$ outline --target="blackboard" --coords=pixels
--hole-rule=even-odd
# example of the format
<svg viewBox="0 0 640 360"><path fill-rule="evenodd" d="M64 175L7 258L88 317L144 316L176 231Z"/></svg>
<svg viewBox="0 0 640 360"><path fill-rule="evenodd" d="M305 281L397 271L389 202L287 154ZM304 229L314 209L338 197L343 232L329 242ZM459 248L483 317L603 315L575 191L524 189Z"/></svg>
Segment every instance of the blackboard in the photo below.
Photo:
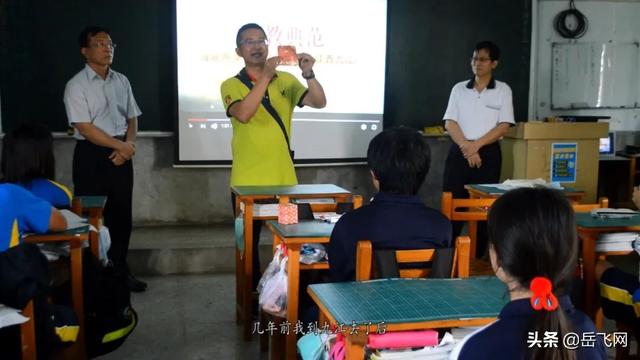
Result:
<svg viewBox="0 0 640 360"><path fill-rule="evenodd" d="M175 119L175 61L173 41L174 0L0 0L0 93L2 97L2 130L7 131L14 124L24 121L41 121L55 131L65 131L68 126L62 98L66 82L85 66L77 41L78 34L86 25L100 25L110 29L112 39L117 45L112 68L123 73L129 78L137 101L143 113L139 120L139 130L172 131Z"/></svg>
<svg viewBox="0 0 640 360"><path fill-rule="evenodd" d="M111 28L112 38L117 44L113 68L127 75L143 113L139 123L140 130L173 131L176 119L175 2L170 0L0 0L0 88L2 112L2 127L5 131L18 122L35 120L47 123L55 131L66 131L67 123L62 97L66 81L82 68L83 62L77 43L77 35L85 25L95 24ZM527 0L496 0L489 3L473 0L389 0L387 67L385 90L385 126L406 125L420 129L426 125L441 124L450 91L454 84L471 76L470 59L475 42L487 39L496 41L504 54L495 75L497 79L507 82L513 90L516 120L526 120L529 83L531 16L531 2ZM366 86L366 79L353 87ZM212 91L217 91L219 84L212 84ZM366 8L362 13L354 16L366 16Z"/></svg>
<svg viewBox="0 0 640 360"><path fill-rule="evenodd" d="M624 108L632 108L640 106L640 79L637 72L640 67L639 45L637 42L623 43L601 42L552 43L552 109Z"/></svg>
<svg viewBox="0 0 640 360"><path fill-rule="evenodd" d="M405 125L420 129L428 125L441 125L451 89L456 83L472 77L470 62L474 45L481 40L493 40L501 48L502 56L494 75L496 79L506 82L513 91L514 109L516 122L527 120L530 64L531 12L531 0L495 0L490 2L473 0L389 0L388 46L384 126Z"/></svg>

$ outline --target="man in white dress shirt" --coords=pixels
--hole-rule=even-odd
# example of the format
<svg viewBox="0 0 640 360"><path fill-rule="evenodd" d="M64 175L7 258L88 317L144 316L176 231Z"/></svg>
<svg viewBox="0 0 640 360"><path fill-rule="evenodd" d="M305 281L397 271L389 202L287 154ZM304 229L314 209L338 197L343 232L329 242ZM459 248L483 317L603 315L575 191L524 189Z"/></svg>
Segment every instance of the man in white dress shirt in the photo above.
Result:
<svg viewBox="0 0 640 360"><path fill-rule="evenodd" d="M128 286L133 291L144 291L147 285L130 274L127 262L127 255L132 224L132 204L133 172L132 159L135 153L135 144L137 132L137 117L142 114L133 95L131 86L126 76L111 69L115 46L107 29L91 25L83 30L78 39L81 53L86 60L86 66L68 82L65 89L64 100L67 115L70 126L74 127L74 137L78 140L74 151L73 168L74 191L76 195L107 195L107 200L104 211L105 224L110 230L112 242L108 255L117 271L128 276Z"/></svg>
<svg viewBox="0 0 640 360"><path fill-rule="evenodd" d="M489 41L483 41L476 44L471 60L471 67L474 75L471 79L457 83L452 89L444 118L446 128L453 142L445 164L443 187L443 191L453 193L454 198L468 198L468 192L464 189L464 185L471 184L497 183L500 177L501 163L501 153L499 141L514 122L511 88L506 83L493 79L492 71L498 66L500 51L497 45ZM478 231L477 256L484 255L486 238L483 226ZM462 223L456 221L453 225L453 239L460 234Z"/></svg>

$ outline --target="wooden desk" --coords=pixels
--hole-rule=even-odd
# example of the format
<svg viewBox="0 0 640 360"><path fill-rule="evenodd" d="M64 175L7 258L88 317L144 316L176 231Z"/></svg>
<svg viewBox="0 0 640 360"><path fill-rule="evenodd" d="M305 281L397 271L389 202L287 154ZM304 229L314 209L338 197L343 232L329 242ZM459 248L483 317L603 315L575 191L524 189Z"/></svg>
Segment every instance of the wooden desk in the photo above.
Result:
<svg viewBox="0 0 640 360"><path fill-rule="evenodd" d="M465 189L469 192L470 198L498 198L507 191L493 186L481 184L469 184L465 185ZM584 191L569 187L565 187L562 191L570 200L570 201L578 203L581 202L585 194Z"/></svg>
<svg viewBox="0 0 640 360"><path fill-rule="evenodd" d="M82 242L89 239L89 226L82 227L61 232L57 232L42 234L33 234L25 236L23 242L36 243L61 242L68 241L70 246L70 267L71 287L73 307L79 322L79 327L78 339L68 351L73 354L73 358L81 359L86 358L85 344L84 339L84 318L83 295L82 249Z"/></svg>
<svg viewBox="0 0 640 360"><path fill-rule="evenodd" d="M393 279L358 282L315 284L309 286L307 290L320 309L320 327L325 320L343 329L346 340L346 359L362 359L364 355L364 346L367 341L366 330L373 333L383 329L387 331L397 331L484 325L493 322L508 300L507 290L505 285L495 277L473 277L462 279ZM354 324L359 333L353 334Z"/></svg>
<svg viewBox="0 0 640 360"><path fill-rule="evenodd" d="M598 308L599 308L599 294L596 290L595 266L596 264L596 242L600 233L619 232L640 232L640 216L636 216L626 219L608 219L592 217L590 213L575 213L578 234L582 242L582 248L583 272L585 287L585 312L595 321ZM608 252L604 254L615 255L622 255L630 252Z"/></svg>
<svg viewBox="0 0 640 360"><path fill-rule="evenodd" d="M22 311L22 315L29 318L28 321L20 325L21 349L22 356L22 360L37 360L37 353L35 335L35 328L34 307L33 300L30 300Z"/></svg>
<svg viewBox="0 0 640 360"><path fill-rule="evenodd" d="M107 200L107 196L77 196L73 198L72 209L78 215L88 215L89 224L95 227L99 232L100 222L103 216L103 211ZM99 236L97 232L95 233L90 233L90 245L92 253L98 258L100 258L99 245Z"/></svg>
<svg viewBox="0 0 640 360"><path fill-rule="evenodd" d="M37 356L35 333L34 304L32 299L30 299L22 310L21 315L27 318L27 321L20 324L8 325L6 324L0 325L0 328L9 327L20 327L21 359L24 360L36 360ZM12 310L16 310L16 309L0 304L0 309L5 310L7 309Z"/></svg>
<svg viewBox="0 0 640 360"><path fill-rule="evenodd" d="M277 217L258 217L253 215L253 207L256 200L267 199L278 199L280 203L288 203L291 198L332 198L339 202L346 202L351 195L349 191L332 184L308 184L306 185L284 186L232 186L231 191L236 195L235 208L235 213L240 215L241 203L244 207L243 219L244 225L244 251L236 247L236 322L243 321L243 332L245 340L251 340L253 291L252 287L253 267L252 260L253 252L258 250L253 248L253 219L273 219Z"/></svg>
<svg viewBox="0 0 640 360"><path fill-rule="evenodd" d="M331 233L335 224L312 220L301 221L297 224L286 225L280 224L275 220L268 220L267 227L273 232L273 238L274 248L283 242L287 249L288 259L287 266L288 282L287 315L287 321L294 327L298 320L299 286L300 270L316 270L329 269L329 263L325 262L310 264L300 264L300 250L302 245L306 243L328 243L330 238ZM286 336L285 359L296 359L297 350L296 345L297 338L295 332L290 332Z"/></svg>

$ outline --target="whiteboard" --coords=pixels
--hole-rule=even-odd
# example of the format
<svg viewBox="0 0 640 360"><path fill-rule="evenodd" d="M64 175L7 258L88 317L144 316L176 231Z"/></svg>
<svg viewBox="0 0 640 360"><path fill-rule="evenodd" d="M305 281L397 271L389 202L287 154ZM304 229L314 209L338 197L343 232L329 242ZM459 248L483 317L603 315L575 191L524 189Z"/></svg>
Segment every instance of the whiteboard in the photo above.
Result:
<svg viewBox="0 0 640 360"><path fill-rule="evenodd" d="M552 70L551 109L624 108L635 108L640 107L640 75L639 44L635 42L626 43L594 42L574 43L552 43Z"/></svg>

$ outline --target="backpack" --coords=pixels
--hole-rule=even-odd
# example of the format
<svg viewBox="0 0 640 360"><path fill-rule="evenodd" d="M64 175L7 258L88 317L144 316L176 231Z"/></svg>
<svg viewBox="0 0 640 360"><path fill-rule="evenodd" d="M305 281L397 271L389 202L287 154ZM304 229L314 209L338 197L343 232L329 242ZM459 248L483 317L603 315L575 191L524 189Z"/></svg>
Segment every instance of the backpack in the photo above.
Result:
<svg viewBox="0 0 640 360"><path fill-rule="evenodd" d="M123 344L127 337L132 333L138 322L138 315L132 307L130 301L130 291L127 285L127 276L116 271L111 264L104 265L90 252L86 252L83 257L84 283L85 337L87 356L91 358L112 352Z"/></svg>

